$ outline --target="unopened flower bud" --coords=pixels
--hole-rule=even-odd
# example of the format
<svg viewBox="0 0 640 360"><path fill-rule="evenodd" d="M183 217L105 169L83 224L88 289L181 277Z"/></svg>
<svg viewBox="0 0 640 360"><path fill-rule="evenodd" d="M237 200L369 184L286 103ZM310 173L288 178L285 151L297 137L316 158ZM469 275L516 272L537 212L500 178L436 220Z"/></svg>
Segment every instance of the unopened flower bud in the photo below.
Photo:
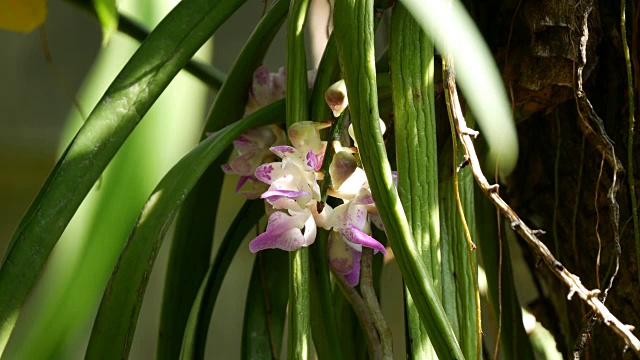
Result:
<svg viewBox="0 0 640 360"><path fill-rule="evenodd" d="M316 154L323 152L325 145L321 140L320 134L320 130L331 126L331 122L324 122L302 121L291 125L288 129L288 134L292 145L303 153L307 153L310 149Z"/></svg>
<svg viewBox="0 0 640 360"><path fill-rule="evenodd" d="M348 100L346 86L344 80L340 80L334 84L329 87L325 93L325 99L328 105L331 109L335 117L339 117L343 111L347 108L348 104Z"/></svg>

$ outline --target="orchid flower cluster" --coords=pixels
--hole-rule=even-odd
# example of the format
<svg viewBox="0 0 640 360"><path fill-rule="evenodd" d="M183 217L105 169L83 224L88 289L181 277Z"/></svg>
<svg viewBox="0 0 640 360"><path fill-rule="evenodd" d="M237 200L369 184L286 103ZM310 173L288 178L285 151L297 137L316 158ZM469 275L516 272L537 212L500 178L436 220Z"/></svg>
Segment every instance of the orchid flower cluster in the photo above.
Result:
<svg viewBox="0 0 640 360"><path fill-rule="evenodd" d="M291 146L284 144L284 131L275 126L256 128L242 135L234 142L235 154L230 162L222 166L225 172L241 175L236 191L248 198L260 198L265 200L269 217L266 231L252 240L249 246L251 252L274 248L291 251L314 244L318 226L331 231L328 242L328 259L334 271L342 275L350 285L355 286L359 281L361 251L363 246L386 254L385 247L371 236L371 223L383 228L364 172L359 166L351 148L344 148L337 141L332 144L336 151L329 168L333 186L327 194L342 200L342 204L334 208L322 202L318 181L322 176L319 171L322 165L327 144L320 138L320 130L330 126L331 122L302 121L290 126L287 132ZM256 71L246 112L251 112L284 96L284 71L268 75L266 68L262 67Z"/></svg>

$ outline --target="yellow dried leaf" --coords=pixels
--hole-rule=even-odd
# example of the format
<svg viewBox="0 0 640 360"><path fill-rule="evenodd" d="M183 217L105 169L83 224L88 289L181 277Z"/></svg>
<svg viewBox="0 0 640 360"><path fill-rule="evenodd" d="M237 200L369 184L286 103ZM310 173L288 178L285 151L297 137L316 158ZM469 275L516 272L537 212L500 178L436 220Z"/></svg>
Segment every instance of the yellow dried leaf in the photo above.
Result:
<svg viewBox="0 0 640 360"><path fill-rule="evenodd" d="M46 19L47 11L47 0L0 0L0 29L23 32L27 33L42 25Z"/></svg>

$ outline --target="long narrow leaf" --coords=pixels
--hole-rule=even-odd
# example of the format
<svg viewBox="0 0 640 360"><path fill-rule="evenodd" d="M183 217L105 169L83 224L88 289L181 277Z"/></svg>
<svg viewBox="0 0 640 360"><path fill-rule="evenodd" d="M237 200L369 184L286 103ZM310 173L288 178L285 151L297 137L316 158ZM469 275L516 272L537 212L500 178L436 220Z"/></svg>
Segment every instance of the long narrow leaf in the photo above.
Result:
<svg viewBox="0 0 640 360"><path fill-rule="evenodd" d="M205 277L192 307L186 327L180 355L181 359L204 359L207 336L210 320L221 287L227 271L237 251L246 235L251 231L259 220L265 213L265 207L262 200L252 200L246 202L235 217L226 234L219 248L215 258Z"/></svg>
<svg viewBox="0 0 640 360"><path fill-rule="evenodd" d="M506 360L531 360L535 358L531 342L523 324L522 312L515 289L515 281L509 253L508 243L505 235L501 244L498 237L497 214L494 206L481 191L475 191L477 220L479 239L479 248L483 261L489 292L489 300L495 322L501 324L500 344L495 345L502 347L501 356ZM499 267L500 259L500 250L498 246L502 246L502 268ZM500 282L498 277L502 277Z"/></svg>
<svg viewBox="0 0 640 360"><path fill-rule="evenodd" d="M447 314L456 334L463 352L468 359L477 358L478 342L478 328L476 322L476 306L474 282L473 278L477 272L472 270L468 244L457 206L455 183L453 174L456 170L453 166L453 153L451 141L447 141L440 151L440 177L439 185L441 206L440 210L442 223L442 256L443 270L441 275L443 284L443 301ZM468 228L471 234L475 234L475 227L476 221L474 205L474 180L469 168L458 171L458 180L459 192ZM462 161L459 155L456 160ZM476 263L474 255L473 263Z"/></svg>
<svg viewBox="0 0 640 360"><path fill-rule="evenodd" d="M482 136L487 140L491 158L498 162L501 173L509 174L515 166L518 155L517 135L506 93L502 80L492 55L475 24L459 0L400 0L423 28L434 40L438 49L449 51L456 62L457 79L463 92L467 94L466 99L477 120L482 132Z"/></svg>
<svg viewBox="0 0 640 360"><path fill-rule="evenodd" d="M438 202L438 151L436 141L436 135L434 63L434 45L401 3L395 5L393 12L391 26L391 38L389 50L393 95L394 119L396 142L396 160L398 172L398 192L414 238L416 248L429 272L438 297L442 300L439 209ZM409 292L405 290L407 305L407 323L409 335L409 342L413 358L436 358L432 345Z"/></svg>
<svg viewBox="0 0 640 360"><path fill-rule="evenodd" d="M405 280L431 340L433 341L436 352L441 359L462 359L463 356L433 285L416 249L411 231L395 189L379 125L378 102L375 73L375 57L373 43L373 1L353 0L345 0L336 3L335 16L335 28L340 62L351 104L350 109L355 133L364 167L376 204L381 216L393 250Z"/></svg>
<svg viewBox="0 0 640 360"><path fill-rule="evenodd" d="M13 329L21 308L50 253L64 229L88 192L125 140L158 97L177 73L219 26L242 4L244 0L211 1L205 0L194 0L180 3L156 28L127 64L106 92L56 166L21 222L12 238L0 272L0 333L0 353L4 350L9 336Z"/></svg>
<svg viewBox="0 0 640 360"><path fill-rule="evenodd" d="M175 165L160 182L147 202L134 228L115 268L100 306L87 351L87 358L103 358L108 359L125 357L129 351L145 289L158 250L167 231L181 204L212 161L224 151L236 137L251 128L276 122L281 119L284 113L283 101L279 101L219 131L213 136L203 141Z"/></svg>
<svg viewBox="0 0 640 360"><path fill-rule="evenodd" d="M283 251L274 249L260 251L256 257L249 286L249 290L246 302L242 340L242 359L250 360L275 359L279 357L285 323L288 294L288 254Z"/></svg>
<svg viewBox="0 0 640 360"><path fill-rule="evenodd" d="M310 0L291 0L287 31L286 56L286 70L287 74L286 85L287 90L286 113L286 120L287 128L297 122L308 120L307 75L304 34L304 27ZM289 253L289 270L290 278L289 284L288 359L308 359L310 351L309 326L310 319L309 250L306 246Z"/></svg>
<svg viewBox="0 0 640 360"><path fill-rule="evenodd" d="M194 59L192 59L184 66L184 70L192 75L206 84L214 91L218 91L226 77L225 73L213 66ZM118 30L136 40L142 43L149 35L149 30L142 24L128 16L123 14L118 14L119 18L117 22ZM66 0L69 2L88 12L92 15L97 17L96 11L87 0Z"/></svg>
<svg viewBox="0 0 640 360"><path fill-rule="evenodd" d="M345 358L341 348L336 315L332 298L330 273L327 255L327 242L328 232L319 228L314 245L310 249L311 260L310 269L312 274L310 286L311 296L311 324L312 336L318 357L339 360ZM322 121L333 118L332 113L325 100L325 92L328 87L339 78L339 67L334 36L331 34L318 67L309 105L310 117L312 121ZM330 154L326 154L323 166L324 173L328 175L328 165L331 161ZM325 177L325 182L329 179Z"/></svg>
<svg viewBox="0 0 640 360"><path fill-rule="evenodd" d="M220 166L228 157L222 156L212 164L189 194L178 215L168 266L163 299L157 354L157 359L174 359L179 355L183 341L182 336L196 295L209 264L214 227L224 175ZM279 0L262 19L241 51L224 84L218 93L208 117L204 132L214 132L242 117L244 108L251 84L253 69L257 68L275 35L284 21L288 10L288 2Z"/></svg>
<svg viewBox="0 0 640 360"><path fill-rule="evenodd" d="M118 27L118 15L116 7L116 0L92 0L96 13L102 28L103 40L103 44L107 44Z"/></svg>

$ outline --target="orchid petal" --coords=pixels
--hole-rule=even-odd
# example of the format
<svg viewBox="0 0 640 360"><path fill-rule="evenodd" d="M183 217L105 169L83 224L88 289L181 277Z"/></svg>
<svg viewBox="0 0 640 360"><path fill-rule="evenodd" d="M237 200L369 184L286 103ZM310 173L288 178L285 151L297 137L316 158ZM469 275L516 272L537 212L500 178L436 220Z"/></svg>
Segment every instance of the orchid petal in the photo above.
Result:
<svg viewBox="0 0 640 360"><path fill-rule="evenodd" d="M351 250L353 254L353 266L351 270L348 274L344 275L344 277L346 281L349 285L354 286L358 285L359 281L360 270L360 266L361 252L355 251L356 250Z"/></svg>
<svg viewBox="0 0 640 360"><path fill-rule="evenodd" d="M281 146L275 146L270 148L270 152L271 151L276 155L282 159L292 155L296 155L300 156L299 151L295 148L291 146L283 145L279 145Z"/></svg>
<svg viewBox="0 0 640 360"><path fill-rule="evenodd" d="M230 174L235 173L232 168L229 164L223 164L222 166L221 164L221 169L222 169L224 173Z"/></svg>
<svg viewBox="0 0 640 360"><path fill-rule="evenodd" d="M305 239L300 229L294 228L283 232L276 233L272 231L267 231L255 238L249 245L250 251L253 253L266 249L279 249L287 251L291 251L296 250L302 247L305 241Z"/></svg>
<svg viewBox="0 0 640 360"><path fill-rule="evenodd" d="M264 155L264 150L258 148L254 148L247 152L242 154L234 159L230 162L228 164L234 173L245 176L252 176L256 169L262 162Z"/></svg>
<svg viewBox="0 0 640 360"><path fill-rule="evenodd" d="M353 264L354 257L353 255L355 251L349 246L342 235L336 232L332 232L329 236L327 250L327 257L332 268L337 272L343 275L349 274L352 271L354 263Z"/></svg>
<svg viewBox="0 0 640 360"><path fill-rule="evenodd" d="M312 214L315 220L317 226L319 226L327 230L330 230L332 226L329 224L328 220L330 215L333 211L333 208L329 205L325 203L322 210L319 214L316 207L311 207Z"/></svg>
<svg viewBox="0 0 640 360"><path fill-rule="evenodd" d="M285 190L269 190L262 194L261 197L263 199L267 199L268 201L273 200L275 200L275 198L284 197L291 198L289 199L294 199L300 196L305 195L310 195L310 193L305 191Z"/></svg>
<svg viewBox="0 0 640 360"><path fill-rule="evenodd" d="M300 229L307 224L309 218L313 219L309 210L305 211L295 212L290 211L291 215L279 211L272 213L269 219L266 231L250 242L249 247L251 252L256 252L265 249L276 248L288 251L293 251L303 246L307 246L315 241L315 223L312 229L305 229L305 236Z"/></svg>
<svg viewBox="0 0 640 360"><path fill-rule="evenodd" d="M237 193L246 182L250 177L251 176L241 176L236 186L235 190Z"/></svg>
<svg viewBox="0 0 640 360"><path fill-rule="evenodd" d="M320 130L331 126L331 122L300 121L290 126L287 131L291 142L295 148L299 149L301 152L306 153L310 150L313 150L316 154L323 151L323 143L320 137Z"/></svg>
<svg viewBox="0 0 640 360"><path fill-rule="evenodd" d="M384 246L379 242L354 225L350 225L349 227L340 228L339 232L347 238L350 242L374 249L374 253L380 251L384 254L386 254L386 250Z"/></svg>
<svg viewBox="0 0 640 360"><path fill-rule="evenodd" d="M240 195L247 199L256 199L260 198L261 194L268 188L267 185L257 179L253 176L249 177L243 177L245 180L241 187L236 190Z"/></svg>
<svg viewBox="0 0 640 360"><path fill-rule="evenodd" d="M310 215L304 225L305 226L304 231L304 241L303 246L308 246L314 243L316 237L317 231L317 229L315 221L313 217L311 216Z"/></svg>

